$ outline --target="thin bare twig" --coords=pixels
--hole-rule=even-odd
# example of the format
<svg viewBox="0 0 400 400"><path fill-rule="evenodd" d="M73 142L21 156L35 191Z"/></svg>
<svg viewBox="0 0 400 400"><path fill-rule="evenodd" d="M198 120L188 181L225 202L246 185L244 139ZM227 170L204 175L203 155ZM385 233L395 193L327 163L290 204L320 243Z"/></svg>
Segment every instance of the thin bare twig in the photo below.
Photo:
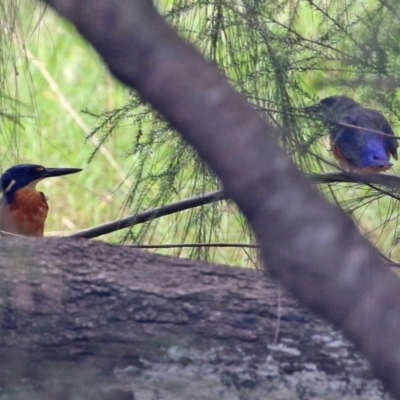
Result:
<svg viewBox="0 0 400 400"><path fill-rule="evenodd" d="M154 219L169 215L189 209L227 199L222 190L216 191L178 201L167 205L154 208L114 221L83 230L65 237L83 238L90 239L114 232L122 229L129 228L135 225L144 223ZM391 189L400 189L400 177L392 175L382 174L361 174L344 172L338 173L314 174L307 175L314 183L321 184L343 183L368 184L377 184L385 186ZM388 193L386 194L397 199L393 194Z"/></svg>
<svg viewBox="0 0 400 400"><path fill-rule="evenodd" d="M191 243L169 244L164 244L156 245L152 244L144 245L129 245L129 247L145 249L154 249L175 248L183 248L206 247L233 247L238 248L236 247L243 248L260 248L260 246L255 244L231 243L216 242L212 243Z"/></svg>
<svg viewBox="0 0 400 400"><path fill-rule="evenodd" d="M222 191L218 190L213 192L208 193L172 203L165 206L158 207L115 221L97 226L98 227L90 228L67 236L67 237L91 239L102 235L110 233L158 218L192 208L208 204L226 199L226 198Z"/></svg>

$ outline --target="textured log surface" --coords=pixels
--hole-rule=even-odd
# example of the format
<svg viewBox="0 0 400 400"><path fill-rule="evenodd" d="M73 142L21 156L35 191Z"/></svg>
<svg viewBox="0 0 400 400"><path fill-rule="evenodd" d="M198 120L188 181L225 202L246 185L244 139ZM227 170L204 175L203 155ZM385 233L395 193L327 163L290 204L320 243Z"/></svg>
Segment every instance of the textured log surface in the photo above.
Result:
<svg viewBox="0 0 400 400"><path fill-rule="evenodd" d="M385 399L381 386L371 376L366 363L357 356L341 335L313 316L259 271L227 267L156 255L130 248L80 240L40 239L3 239L0 243L0 277L1 287L0 310L0 398L101 399L241 399L336 399L340 396L349 399Z"/></svg>

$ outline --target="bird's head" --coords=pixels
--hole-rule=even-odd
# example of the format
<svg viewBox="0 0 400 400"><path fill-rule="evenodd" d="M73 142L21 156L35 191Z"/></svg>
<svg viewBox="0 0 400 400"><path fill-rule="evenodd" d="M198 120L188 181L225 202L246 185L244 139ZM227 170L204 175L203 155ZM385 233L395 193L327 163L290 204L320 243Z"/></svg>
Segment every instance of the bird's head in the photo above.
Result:
<svg viewBox="0 0 400 400"><path fill-rule="evenodd" d="M5 171L0 178L1 190L2 193L8 203L12 202L15 194L18 190L31 185L34 191L37 182L45 178L65 175L75 173L82 170L78 168L47 168L41 165L29 164L21 164L12 167Z"/></svg>
<svg viewBox="0 0 400 400"><path fill-rule="evenodd" d="M313 114L325 119L330 119L334 120L338 118L342 112L347 111L350 109L361 107L360 103L359 103L348 97L343 95L336 95L334 96L326 97L316 104L305 108L306 112Z"/></svg>

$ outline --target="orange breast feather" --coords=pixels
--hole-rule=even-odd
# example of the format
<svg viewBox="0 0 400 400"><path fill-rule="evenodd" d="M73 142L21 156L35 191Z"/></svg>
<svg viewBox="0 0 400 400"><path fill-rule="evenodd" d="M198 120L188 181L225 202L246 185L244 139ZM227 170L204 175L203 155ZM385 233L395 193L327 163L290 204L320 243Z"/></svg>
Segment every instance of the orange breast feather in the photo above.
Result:
<svg viewBox="0 0 400 400"><path fill-rule="evenodd" d="M43 236L44 225L49 209L45 196L28 185L28 186L17 191L11 204L6 204L4 201L2 208L2 214L1 229L8 232L26 236Z"/></svg>

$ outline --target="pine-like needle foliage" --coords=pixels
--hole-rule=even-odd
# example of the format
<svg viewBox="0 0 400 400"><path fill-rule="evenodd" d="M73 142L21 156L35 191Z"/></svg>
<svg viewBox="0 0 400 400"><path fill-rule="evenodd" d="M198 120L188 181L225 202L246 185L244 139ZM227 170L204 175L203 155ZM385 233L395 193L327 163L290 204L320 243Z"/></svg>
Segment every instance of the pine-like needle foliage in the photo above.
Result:
<svg viewBox="0 0 400 400"><path fill-rule="evenodd" d="M160 10L183 37L194 43L207 58L217 63L235 87L273 124L281 128L277 140L303 171L318 173L332 171L336 168L329 149L326 125L304 113L304 107L317 102L320 98L339 93L353 98L366 106L376 108L383 112L396 129L400 114L400 100L398 94L400 45L400 14L395 0L358 1L354 0L212 0L172 0L159 6ZM194 153L166 123L134 95L128 105L116 110L97 115L98 124L94 132L103 134L103 141L119 126L129 124L136 134L132 147L127 152L127 157L133 161L132 174L136 180L126 204L132 212L165 204L173 200L217 189L220 184ZM242 219L231 204L226 203L205 206L179 215L169 220L168 233L155 221L140 229L134 228L122 239L132 241L195 242L249 240ZM386 251L396 244L399 208L397 199L391 198L378 186L334 182L320 186L329 199L336 202L361 222L363 230ZM206 258L215 256L214 250L194 249L191 256Z"/></svg>
<svg viewBox="0 0 400 400"><path fill-rule="evenodd" d="M24 65L24 57L21 51L25 37L25 32L22 31L20 21L20 2L12 0L5 0L0 3L0 19L1 23L0 46L0 130L2 137L2 144L0 161L0 165L6 160L10 160L10 154L18 154L20 150L18 132L24 118L31 117L30 113L32 109L28 106L31 99L20 100L19 88L21 84L27 84L27 82L21 82L18 61L23 61L19 65Z"/></svg>

